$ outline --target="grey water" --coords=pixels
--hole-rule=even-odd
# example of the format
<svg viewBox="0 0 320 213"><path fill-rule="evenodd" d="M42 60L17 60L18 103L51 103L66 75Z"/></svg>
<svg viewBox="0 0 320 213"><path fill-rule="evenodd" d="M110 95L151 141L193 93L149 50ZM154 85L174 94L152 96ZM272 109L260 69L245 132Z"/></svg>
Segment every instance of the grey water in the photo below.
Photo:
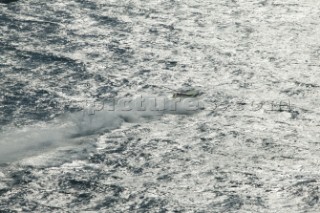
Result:
<svg viewBox="0 0 320 213"><path fill-rule="evenodd" d="M320 57L319 34L320 3L314 0L256 1L231 0L221 1L148 0L114 1L73 0L69 1L8 0L0 2L0 212L285 212L319 212L319 206L319 117L319 61ZM129 105L139 97L149 97L159 105L143 110ZM111 100L122 100L120 110L110 110Z"/></svg>

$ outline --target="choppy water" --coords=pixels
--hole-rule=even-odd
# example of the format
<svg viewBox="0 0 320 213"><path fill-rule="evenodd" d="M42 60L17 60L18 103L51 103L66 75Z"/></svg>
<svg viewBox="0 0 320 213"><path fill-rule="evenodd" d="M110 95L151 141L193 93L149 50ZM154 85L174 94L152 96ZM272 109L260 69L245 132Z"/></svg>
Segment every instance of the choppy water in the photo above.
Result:
<svg viewBox="0 0 320 213"><path fill-rule="evenodd" d="M320 151L319 117L320 2L315 0L255 1L232 0L218 1L149 0L113 1L22 1L0 5L0 212L285 212L318 212L320 191L318 186ZM145 111L141 110L121 110L116 112L105 109L115 101L127 99L134 100L138 97L166 98L170 101L188 98L198 104L195 111L187 112L184 105L176 110Z"/></svg>

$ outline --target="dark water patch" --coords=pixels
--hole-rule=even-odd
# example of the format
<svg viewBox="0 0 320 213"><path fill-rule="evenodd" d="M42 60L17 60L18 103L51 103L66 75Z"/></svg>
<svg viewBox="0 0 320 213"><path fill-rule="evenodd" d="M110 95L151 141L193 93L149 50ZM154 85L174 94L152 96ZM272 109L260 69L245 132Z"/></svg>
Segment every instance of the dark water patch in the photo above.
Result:
<svg viewBox="0 0 320 213"><path fill-rule="evenodd" d="M115 54L121 57L128 56L130 56L133 52L133 50L131 48L127 47L128 48L122 47L120 47L120 44L116 41L115 41L111 43L107 46L109 50L113 52Z"/></svg>
<svg viewBox="0 0 320 213"><path fill-rule="evenodd" d="M311 193L310 194L306 199L305 197L304 201L305 201L307 205L312 206L314 206L318 204L319 202L319 196L320 196L319 192L315 192L315 191Z"/></svg>
<svg viewBox="0 0 320 213"><path fill-rule="evenodd" d="M97 93L96 97L99 98L106 95L107 94L111 96L112 97L116 96L116 92L114 90L115 87L111 86L107 85L109 86L102 86L98 88L97 87L96 93Z"/></svg>
<svg viewBox="0 0 320 213"><path fill-rule="evenodd" d="M1 46L0 51L0 53L4 54L4 53L8 54L9 52L7 51L10 51L10 53L16 53L13 51L17 51L17 46L10 45L9 43L0 41L0 48Z"/></svg>
<svg viewBox="0 0 320 213"><path fill-rule="evenodd" d="M116 64L120 62L120 63L128 65L132 64L131 60L134 60L134 51L133 49L129 47L125 47L121 46L119 41L115 40L113 41L107 45L108 50L112 53L113 64ZM124 34L123 36L125 36Z"/></svg>
<svg viewBox="0 0 320 213"><path fill-rule="evenodd" d="M95 74L97 75L94 75L94 80L98 82L105 82L110 80L106 79L107 78L99 74Z"/></svg>
<svg viewBox="0 0 320 213"><path fill-rule="evenodd" d="M173 178L172 175L168 174L164 174L166 175L162 175L157 178L158 181L168 182L172 181Z"/></svg>
<svg viewBox="0 0 320 213"><path fill-rule="evenodd" d="M178 62L174 61L166 61L164 62L165 64L165 69L169 70L177 66Z"/></svg>
<svg viewBox="0 0 320 213"><path fill-rule="evenodd" d="M2 127L3 126L7 125L11 123L13 118L13 112L15 111L14 108L6 107L1 111L0 116L0 131Z"/></svg>
<svg viewBox="0 0 320 213"><path fill-rule="evenodd" d="M99 7L100 4L93 1L87 0L75 0L75 2L80 3L83 9L84 8L94 10L100 9L100 5Z"/></svg>
<svg viewBox="0 0 320 213"><path fill-rule="evenodd" d="M20 0L0 0L0 3L7 4L13 3L18 1Z"/></svg>
<svg viewBox="0 0 320 213"><path fill-rule="evenodd" d="M17 185L26 184L31 182L37 179L36 178L32 173L31 170L27 169L26 170L14 171L14 172L10 174L11 180L12 178L12 183L13 185Z"/></svg>
<svg viewBox="0 0 320 213"><path fill-rule="evenodd" d="M3 124L8 124L14 113L16 120L13 122L24 123L28 120L49 120L51 115L56 114L61 114L63 110L62 103L59 101L52 101L58 98L57 94L50 92L47 90L40 87L34 88L26 88L26 84L20 82L16 83L10 82L3 88L1 96L1 100L0 102L2 106L0 110L2 115L1 120Z"/></svg>
<svg viewBox="0 0 320 213"><path fill-rule="evenodd" d="M142 211L147 212L152 210L153 211L162 212L166 212L164 208L168 203L168 201L161 198L146 197L142 196L143 198L141 203L137 206L140 211ZM132 207L134 208L130 210L134 210L136 208Z"/></svg>
<svg viewBox="0 0 320 213"><path fill-rule="evenodd" d="M70 206L71 208L79 205L88 205L91 201L91 200L94 196L90 193L81 193L77 195L75 199L71 202Z"/></svg>
<svg viewBox="0 0 320 213"><path fill-rule="evenodd" d="M67 186L78 190L82 190L89 189L95 186L97 184L91 180L81 180L71 179L69 180L64 184L67 184Z"/></svg>
<svg viewBox="0 0 320 213"><path fill-rule="evenodd" d="M106 155L103 153L97 153L93 154L91 157L90 155L89 162L92 163L96 164L100 164L104 162L105 162L106 158Z"/></svg>
<svg viewBox="0 0 320 213"><path fill-rule="evenodd" d="M107 196L102 203L96 206L95 209L97 210L107 208L113 207L120 199L114 196Z"/></svg>
<svg viewBox="0 0 320 213"><path fill-rule="evenodd" d="M53 31L62 25L58 22L52 22L44 20L30 19L19 19L17 20L21 23L23 23L26 25L19 25L22 27L20 28L22 32L25 30L29 29L36 28L44 29L43 33L44 32L48 33L52 32L52 33L56 31Z"/></svg>
<svg viewBox="0 0 320 213"><path fill-rule="evenodd" d="M221 212L228 212L238 210L240 210L244 203L243 199L238 195L230 195L223 201L218 203L210 204L211 208L218 209L216 208L221 209Z"/></svg>
<svg viewBox="0 0 320 213"><path fill-rule="evenodd" d="M106 26L113 27L117 27L121 25L125 24L115 17L105 16L92 15L92 17L96 19L96 21L98 21L99 22L99 26L103 25Z"/></svg>
<svg viewBox="0 0 320 213"><path fill-rule="evenodd" d="M11 18L13 17L8 16L5 14L0 14L0 21L1 25L0 26L6 26L10 29L19 29L18 26L19 28L18 22L19 24L18 20ZM3 43L1 40L0 43Z"/></svg>
<svg viewBox="0 0 320 213"><path fill-rule="evenodd" d="M94 76L94 74L86 72L82 72L83 68L79 64L78 70L80 70L80 72L76 72L70 73L67 75L66 74L66 78L71 78L71 76L73 80L77 80L78 82L74 82L78 84L80 83L79 81L84 81L90 79ZM90 84L85 84L87 85L84 85L87 89L92 86L88 85Z"/></svg>
<svg viewBox="0 0 320 213"><path fill-rule="evenodd" d="M56 79L58 75L62 74L65 75L66 71L79 72L84 72L83 64L77 61L67 57L54 55L49 53L45 53L29 51L19 50L16 47L10 46L7 48L14 51L13 52L11 60L17 61L18 64L14 66L5 66L6 72L13 73L18 73L23 77L27 76L30 77L32 76L33 79L39 79L47 78L46 80L52 79ZM9 53L4 48L4 52Z"/></svg>
<svg viewBox="0 0 320 213"><path fill-rule="evenodd" d="M65 56L60 55L56 55L48 53L35 52L31 51L23 51L23 55L24 54L29 56L31 60L36 61L41 61L42 63L57 62L63 63L69 65L74 65L79 63L76 60L69 58Z"/></svg>

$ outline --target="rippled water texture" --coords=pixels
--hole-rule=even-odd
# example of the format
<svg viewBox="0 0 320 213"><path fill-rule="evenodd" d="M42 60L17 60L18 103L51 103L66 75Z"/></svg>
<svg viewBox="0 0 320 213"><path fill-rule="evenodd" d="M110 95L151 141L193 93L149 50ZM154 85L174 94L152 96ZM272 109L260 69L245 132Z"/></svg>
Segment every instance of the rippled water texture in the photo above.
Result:
<svg viewBox="0 0 320 213"><path fill-rule="evenodd" d="M0 2L0 212L319 212L319 174L320 150L319 117L320 2L315 0L251 0L197 1L175 0L87 1L83 0L55 1L20 0ZM165 97L171 100L190 98L200 104L196 112L188 113L184 110L146 114L104 111L100 108L122 98L134 99L140 96ZM89 116L89 110L100 111Z"/></svg>

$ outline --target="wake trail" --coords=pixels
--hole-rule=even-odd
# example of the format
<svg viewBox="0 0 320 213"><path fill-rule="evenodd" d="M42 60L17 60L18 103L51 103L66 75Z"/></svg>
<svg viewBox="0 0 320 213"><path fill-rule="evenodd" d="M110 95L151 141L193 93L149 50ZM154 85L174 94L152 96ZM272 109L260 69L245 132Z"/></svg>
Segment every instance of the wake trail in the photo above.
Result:
<svg viewBox="0 0 320 213"><path fill-rule="evenodd" d="M111 111L105 110L95 111L93 115L87 112L89 111L82 111L75 113L69 113L57 119L54 125L49 123L45 128L34 127L30 127L20 130L14 130L0 134L0 164L6 163L19 160L28 157L41 154L51 149L63 146L75 145L83 137L94 135L112 130L120 127L123 122L143 122L152 119L160 118L164 113L177 114L190 114L190 112L182 105L174 111L167 108L156 111L148 109L140 111L134 109L130 111Z"/></svg>

